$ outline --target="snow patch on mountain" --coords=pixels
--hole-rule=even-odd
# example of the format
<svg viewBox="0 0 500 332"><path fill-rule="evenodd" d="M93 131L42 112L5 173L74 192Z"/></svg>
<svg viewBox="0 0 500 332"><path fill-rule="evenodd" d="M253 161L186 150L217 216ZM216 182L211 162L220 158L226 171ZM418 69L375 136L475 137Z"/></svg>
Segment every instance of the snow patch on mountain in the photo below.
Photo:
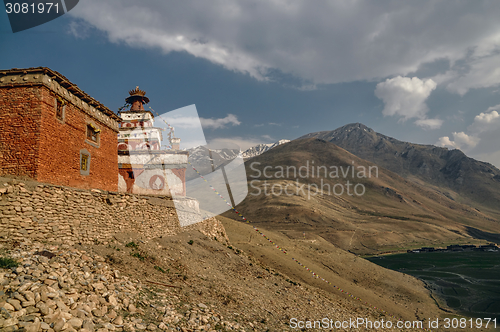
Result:
<svg viewBox="0 0 500 332"><path fill-rule="evenodd" d="M253 158L277 146L290 142L290 140L286 140L284 139L278 141L274 143L264 144L260 144L256 146L250 148L243 152L243 158L246 160Z"/></svg>
<svg viewBox="0 0 500 332"><path fill-rule="evenodd" d="M212 149L209 153L208 147L200 146L188 150L189 152L189 158L190 162L198 165L211 163L209 155L212 154L212 159L216 165L220 165L232 160L238 157L239 153L241 153L243 158L246 160L253 158L277 146L290 142L290 140L283 139L278 141L274 143L264 144L260 144L243 151L232 149Z"/></svg>

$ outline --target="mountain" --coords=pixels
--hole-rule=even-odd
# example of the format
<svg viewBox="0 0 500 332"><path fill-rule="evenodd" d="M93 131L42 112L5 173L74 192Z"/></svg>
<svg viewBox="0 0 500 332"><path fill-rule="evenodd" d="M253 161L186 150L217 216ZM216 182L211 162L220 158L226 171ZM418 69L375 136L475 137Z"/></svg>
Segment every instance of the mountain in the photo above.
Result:
<svg viewBox="0 0 500 332"><path fill-rule="evenodd" d="M450 198L471 205L493 209L498 209L500 200L500 170L489 163L478 161L465 155L461 150L451 150L431 145L423 145L400 141L394 138L383 135L360 123L349 124L332 131L324 131L307 134L299 138L315 138L331 142L357 156L398 174L403 177L431 187L437 188Z"/></svg>
<svg viewBox="0 0 500 332"><path fill-rule="evenodd" d="M249 186L249 194L236 208L252 223L281 233L292 239L301 239L303 233L314 234L342 249L359 254L377 254L382 252L422 247L475 242L486 237L480 234L498 234L498 215L473 208L449 197L433 187L404 178L393 172L356 156L336 145L321 139L308 138L295 140L277 147L263 154L245 162ZM231 218L238 218L228 211L224 216Z"/></svg>
<svg viewBox="0 0 500 332"><path fill-rule="evenodd" d="M243 157L246 161L247 160L262 154L263 153L280 145L290 142L290 140L286 140L284 139L278 141L274 143L266 144L260 144L250 148L243 152Z"/></svg>
<svg viewBox="0 0 500 332"><path fill-rule="evenodd" d="M209 151L209 146L199 146L194 148L188 149L189 153L189 161L200 173L204 175L210 173L214 170L218 168L227 164L233 160L242 152L238 149L210 149ZM190 180L198 177L197 173L191 167L187 167L186 172L186 180Z"/></svg>
<svg viewBox="0 0 500 332"><path fill-rule="evenodd" d="M227 164L236 158L241 153L244 160L248 160L280 145L290 142L290 140L280 140L276 142L268 144L260 144L250 148L242 152L238 149L218 148L214 148L209 150L209 146L199 146L194 148L188 149L189 153L189 161L201 174L208 174L219 167ZM186 175L186 180L197 178L198 176L189 166Z"/></svg>

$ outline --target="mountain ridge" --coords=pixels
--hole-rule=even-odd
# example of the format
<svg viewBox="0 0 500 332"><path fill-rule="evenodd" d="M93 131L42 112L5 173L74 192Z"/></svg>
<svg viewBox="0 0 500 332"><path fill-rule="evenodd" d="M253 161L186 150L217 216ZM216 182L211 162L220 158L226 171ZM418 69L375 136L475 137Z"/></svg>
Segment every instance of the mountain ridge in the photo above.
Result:
<svg viewBox="0 0 500 332"><path fill-rule="evenodd" d="M376 132L372 129L360 123L352 123L330 131L323 131L306 134L297 139L316 138L331 142L361 158L374 163L391 171L403 177L433 186L451 190L450 196L461 200L465 203L469 200L480 205L490 208L497 208L500 200L500 170L486 162L479 161L467 156L461 151L457 149L451 150L441 147L405 142Z"/></svg>
<svg viewBox="0 0 500 332"><path fill-rule="evenodd" d="M282 139L274 143L262 144L257 145L252 147L248 149L243 152L243 158L246 160L255 157L276 147L283 144L290 142L290 140Z"/></svg>

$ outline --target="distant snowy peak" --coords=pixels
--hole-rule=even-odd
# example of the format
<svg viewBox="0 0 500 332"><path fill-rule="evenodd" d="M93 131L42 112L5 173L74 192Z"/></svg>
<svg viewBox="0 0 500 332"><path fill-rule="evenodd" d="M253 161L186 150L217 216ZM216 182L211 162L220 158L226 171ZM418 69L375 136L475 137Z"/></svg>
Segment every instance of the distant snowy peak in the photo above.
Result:
<svg viewBox="0 0 500 332"><path fill-rule="evenodd" d="M255 146L248 149L242 153L243 158L246 160L253 158L277 146L290 142L290 140L280 140L274 143L264 144L260 144Z"/></svg>
<svg viewBox="0 0 500 332"><path fill-rule="evenodd" d="M196 163L200 164L204 162L210 162L210 155L212 156L212 160L216 162L216 164L222 164L227 161L231 161L239 155L240 151L235 149L212 149L210 152L207 147L203 146L199 146L194 148L188 149L189 153L189 159L191 163ZM274 143L264 144L260 144L241 152L244 159L247 160L257 156L277 146L290 142L290 140L280 140Z"/></svg>

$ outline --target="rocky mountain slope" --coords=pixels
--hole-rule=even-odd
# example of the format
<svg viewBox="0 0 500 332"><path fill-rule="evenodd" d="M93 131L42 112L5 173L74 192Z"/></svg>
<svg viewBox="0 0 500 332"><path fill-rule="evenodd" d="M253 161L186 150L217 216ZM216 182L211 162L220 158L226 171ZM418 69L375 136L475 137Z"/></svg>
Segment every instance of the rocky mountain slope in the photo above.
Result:
<svg viewBox="0 0 500 332"><path fill-rule="evenodd" d="M410 181L392 172L358 157L332 143L319 139L310 138L297 140L275 148L246 162L246 167L249 184L249 194L237 208L251 220L261 225L286 234L295 238L304 232L315 234L343 249L360 254L377 254L382 252L414 248L479 241L484 233L498 233L498 222L495 215L470 207L448 197L437 189ZM232 217L231 213L225 213L226 217ZM372 167L372 176L367 174ZM359 172L364 169L366 176Z"/></svg>
<svg viewBox="0 0 500 332"><path fill-rule="evenodd" d="M380 134L360 123L356 123L344 126L332 131L326 131L311 133L300 138L316 138L331 142L359 157L398 174L405 178L417 181L431 187L441 188L444 194L451 198L463 203L495 209L500 208L500 170L488 163L479 161L469 157L459 150L449 150L445 148L428 145L423 145L405 142Z"/></svg>
<svg viewBox="0 0 500 332"><path fill-rule="evenodd" d="M419 319L446 314L436 307L421 282L409 276L401 278L399 273L387 270L327 245L323 247L321 257L309 259L318 253L316 248L309 248L309 242L294 242L266 230L266 235L278 241L299 259L336 285L342 287L342 292L333 286L319 281L261 236L256 236L251 226L221 218L231 231L233 244L224 244L195 231L154 239L147 239L131 233L120 234L108 245L97 244L78 246L43 244L38 242L4 243L0 248L0 331L54 332L163 331L295 331L290 326L290 319L319 320L325 317L334 321L347 321L362 317L373 320ZM243 244L258 249L259 257L245 250ZM366 305L348 295L354 293L362 297ZM4 265L6 256L17 264L10 266ZM336 260L325 259L324 255L335 256ZM251 242L241 241L250 235ZM377 279L384 280L377 287ZM369 331L361 326L360 331Z"/></svg>

